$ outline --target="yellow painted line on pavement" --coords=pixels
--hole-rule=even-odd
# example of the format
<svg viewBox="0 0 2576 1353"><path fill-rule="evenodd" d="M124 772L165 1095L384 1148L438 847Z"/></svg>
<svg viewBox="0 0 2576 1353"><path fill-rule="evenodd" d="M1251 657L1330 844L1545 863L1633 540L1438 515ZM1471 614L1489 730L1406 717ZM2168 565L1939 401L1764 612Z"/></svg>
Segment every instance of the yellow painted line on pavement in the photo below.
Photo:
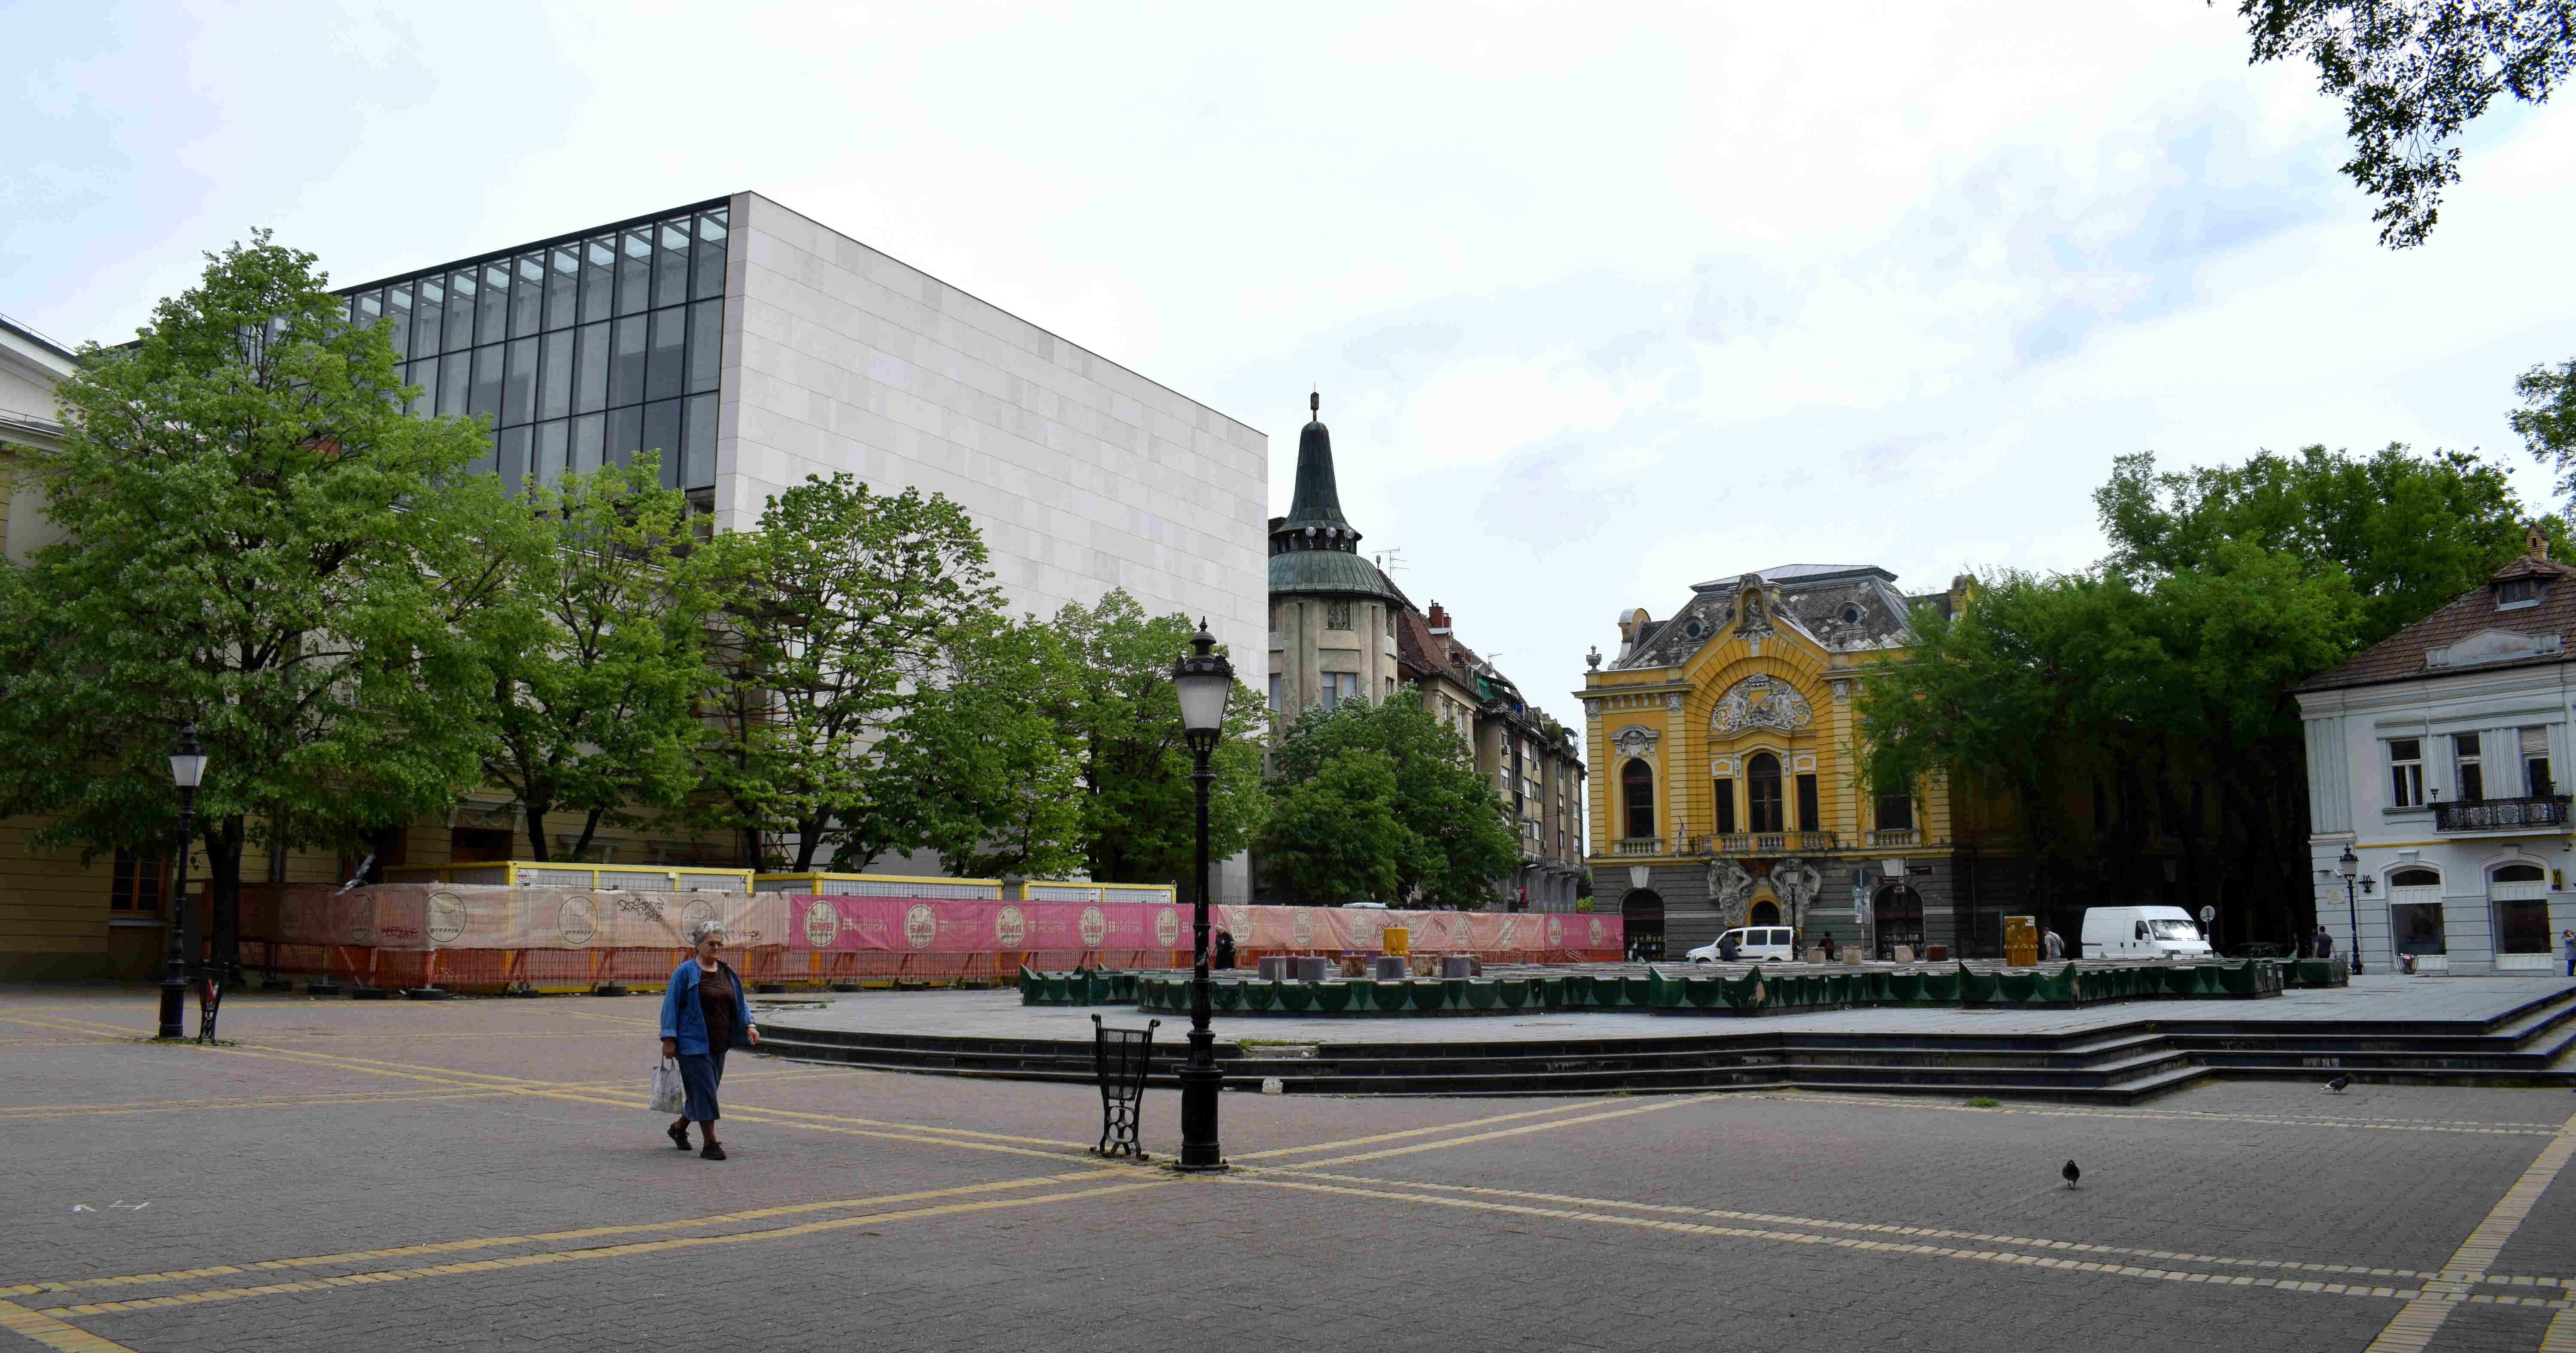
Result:
<svg viewBox="0 0 2576 1353"><path fill-rule="evenodd" d="M817 1212L870 1207L1105 1178L1132 1172L1135 1166L1102 1168L883 1195L782 1205L666 1221L604 1225L538 1233L477 1237L329 1254L204 1266L195 1268L89 1278L53 1280L0 1288L0 1298L83 1291L106 1287L176 1283L200 1278L460 1252L481 1249L694 1229Z"/></svg>
<svg viewBox="0 0 2576 1353"><path fill-rule="evenodd" d="M2482 1282L2510 1239L2576 1151L2576 1121L2570 1121L2538 1155L2444 1265L2439 1279L2432 1281L2395 1316L2366 1349L2366 1353L2422 1353L2457 1304L2468 1297L2469 1286Z"/></svg>
<svg viewBox="0 0 2576 1353"><path fill-rule="evenodd" d="M1618 1110L1512 1128L1501 1129L1413 1145L1332 1157L1320 1160L1289 1163L1284 1169L1299 1170L1411 1154L1538 1132L1556 1131L1563 1128L1700 1104L1720 1095L1691 1095Z"/></svg>
<svg viewBox="0 0 2576 1353"><path fill-rule="evenodd" d="M269 1098L189 1104L143 1104L47 1109L20 1109L0 1110L0 1122L115 1115L217 1112L233 1110L395 1103L430 1103L492 1098L517 1093L504 1087L478 1090L431 1091L369 1096L345 1094L306 1098Z"/></svg>
<svg viewBox="0 0 2576 1353"><path fill-rule="evenodd" d="M1735 1226L1613 1214L1578 1208L1553 1208L1417 1193L1396 1189L1366 1189L1264 1173L1220 1176L1229 1185L1282 1188L1387 1201L1411 1202L1446 1208L1583 1222L1688 1235L1724 1237L1820 1246L1860 1253L1967 1261L2167 1281L2352 1296L2407 1299L2421 1295L2415 1290L2395 1287L2219 1274L1980 1249L1827 1235L1768 1227ZM2569 1302L2530 1298L2486 1298L2493 1304L2565 1308Z"/></svg>
<svg viewBox="0 0 2576 1353"><path fill-rule="evenodd" d="M125 1313L232 1300L576 1262L592 1261L716 1246L788 1239L864 1226L1046 1204L1172 1186L1174 1180L1147 1180L1029 1197L969 1202L864 1214L788 1226L710 1236L672 1238L401 1269L380 1270L299 1281L47 1308L37 1313L51 1317Z"/></svg>
<svg viewBox="0 0 2576 1353"><path fill-rule="evenodd" d="M6 1301L0 1301L0 1328L66 1353L135 1353L132 1349L51 1317Z"/></svg>
<svg viewBox="0 0 2576 1353"><path fill-rule="evenodd" d="M1827 1091L1741 1091L1740 1098L1799 1103L1900 1108L1927 1111L2014 1116L2109 1118L2152 1121L2241 1123L2367 1130L2444 1132L2489 1135L2554 1136L2564 1124L2548 1123L2487 1123L2458 1120L2372 1119L2329 1115L2257 1114L2204 1111L2166 1111L2065 1107L1972 1106L1959 1103L1846 1095Z"/></svg>
<svg viewBox="0 0 2576 1353"><path fill-rule="evenodd" d="M2553 1319L2545 1331L2539 1347L2539 1353L2576 1353L2576 1311L2561 1310Z"/></svg>
<svg viewBox="0 0 2576 1353"><path fill-rule="evenodd" d="M1596 1107L1597 1101L1585 1099L1572 1099L1545 1108L1493 1115L1461 1121L1380 1134L1305 1145L1274 1148L1232 1156L1228 1160L1248 1161L1317 1151L1332 1150L1455 1131L1492 1124L1557 1114Z"/></svg>
<svg viewBox="0 0 2576 1353"><path fill-rule="evenodd" d="M1299 1170L1296 1177L1324 1179L1351 1184L1566 1204L1588 1209L1605 1208L1846 1231L1998 1244L2068 1253L2123 1255L2171 1262L2407 1279L2437 1278L2439 1273L2399 1268L2289 1260L2240 1258L1955 1230L1910 1224L1857 1222L1684 1205L1649 1203L1493 1187L1432 1183ZM2523 1284L2557 1285L2554 1279L2521 1278ZM2517 1280L2497 1276L2496 1282Z"/></svg>

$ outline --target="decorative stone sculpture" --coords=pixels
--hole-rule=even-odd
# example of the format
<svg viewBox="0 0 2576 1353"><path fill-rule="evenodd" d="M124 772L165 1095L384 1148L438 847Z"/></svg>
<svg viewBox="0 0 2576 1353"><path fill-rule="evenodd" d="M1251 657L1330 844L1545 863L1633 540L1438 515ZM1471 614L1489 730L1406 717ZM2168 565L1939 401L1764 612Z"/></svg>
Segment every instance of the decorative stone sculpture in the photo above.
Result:
<svg viewBox="0 0 2576 1353"><path fill-rule="evenodd" d="M1742 865L1731 859L1721 858L1710 861L1708 868L1708 892L1718 916L1721 930L1740 926L1746 923L1747 905L1754 886L1754 878Z"/></svg>
<svg viewBox="0 0 2576 1353"><path fill-rule="evenodd" d="M1769 877L1773 888L1779 897L1787 924L1800 929L1805 929L1807 910L1822 888L1822 874L1815 865L1798 857L1786 857L1773 864Z"/></svg>
<svg viewBox="0 0 2576 1353"><path fill-rule="evenodd" d="M1715 705L1711 725L1720 732L1734 733L1749 728L1769 728L1788 733L1812 722L1812 710L1807 700L1789 683L1758 672L1733 685Z"/></svg>

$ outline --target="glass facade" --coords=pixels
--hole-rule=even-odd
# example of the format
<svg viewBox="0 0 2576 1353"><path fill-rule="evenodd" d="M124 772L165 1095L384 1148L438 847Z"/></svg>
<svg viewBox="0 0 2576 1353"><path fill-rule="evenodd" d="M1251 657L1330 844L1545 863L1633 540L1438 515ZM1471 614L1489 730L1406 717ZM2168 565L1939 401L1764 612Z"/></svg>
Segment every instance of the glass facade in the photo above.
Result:
<svg viewBox="0 0 2576 1353"><path fill-rule="evenodd" d="M664 486L693 490L712 488L730 211L722 202L345 291L354 323L388 322L404 379L422 391L409 408L420 415L488 415L494 429L492 451L479 465L515 486L532 473L540 482L631 460L640 449L660 450Z"/></svg>

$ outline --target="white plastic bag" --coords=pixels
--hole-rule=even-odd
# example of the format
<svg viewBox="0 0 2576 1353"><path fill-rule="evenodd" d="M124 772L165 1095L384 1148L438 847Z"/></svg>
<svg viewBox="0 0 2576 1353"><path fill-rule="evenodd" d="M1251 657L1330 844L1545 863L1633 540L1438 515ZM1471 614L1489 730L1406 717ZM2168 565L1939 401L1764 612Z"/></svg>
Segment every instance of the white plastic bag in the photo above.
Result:
<svg viewBox="0 0 2576 1353"><path fill-rule="evenodd" d="M685 1105L685 1089L676 1058L662 1058L653 1074L649 1110L661 1114L679 1114Z"/></svg>

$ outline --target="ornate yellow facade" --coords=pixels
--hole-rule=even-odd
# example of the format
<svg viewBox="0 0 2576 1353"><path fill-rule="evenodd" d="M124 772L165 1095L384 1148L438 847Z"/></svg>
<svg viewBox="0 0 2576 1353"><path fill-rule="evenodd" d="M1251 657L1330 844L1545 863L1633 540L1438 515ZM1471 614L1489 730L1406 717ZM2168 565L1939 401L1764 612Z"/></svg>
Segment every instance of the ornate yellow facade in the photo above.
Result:
<svg viewBox="0 0 2576 1353"><path fill-rule="evenodd" d="M1659 622L1641 607L1622 613L1618 654L1589 673L1583 691L1591 789L1589 862L1602 905L1618 904L1634 936L1657 936L1671 958L1735 925L1770 924L1799 928L1803 941L1886 952L1898 944L1980 949L1979 884L1995 881L1993 805L1962 800L1938 783L1906 795L1874 796L1858 768L1854 693L1871 668L1902 656L1912 639L1906 621L1918 602L1951 609L1964 600L1964 578L1947 592L1912 598L1895 588L1895 575L1872 566L1798 565L1699 584L1681 612Z"/></svg>

